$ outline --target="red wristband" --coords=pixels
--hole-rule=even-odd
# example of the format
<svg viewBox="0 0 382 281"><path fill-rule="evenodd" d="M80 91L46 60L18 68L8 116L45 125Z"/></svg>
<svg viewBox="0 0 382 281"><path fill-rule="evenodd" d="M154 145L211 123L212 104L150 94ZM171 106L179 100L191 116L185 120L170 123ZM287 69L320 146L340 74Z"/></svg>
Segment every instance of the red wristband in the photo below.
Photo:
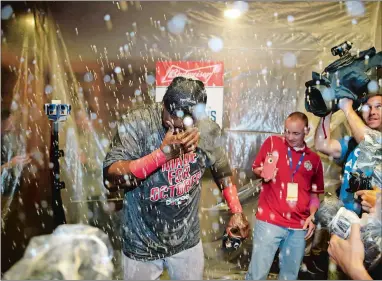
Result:
<svg viewBox="0 0 382 281"><path fill-rule="evenodd" d="M309 206L310 207L314 206L318 208L319 208L320 204L320 202L318 198L317 197L313 197L310 199Z"/></svg>
<svg viewBox="0 0 382 281"><path fill-rule="evenodd" d="M162 150L161 149L157 149L150 154L143 157L139 159L131 161L129 165L129 168L132 174L139 179L145 179L157 169L166 163L166 157Z"/></svg>
<svg viewBox="0 0 382 281"><path fill-rule="evenodd" d="M238 197L237 190L235 185L232 185L223 189L223 197L225 198L226 202L232 213L242 213L242 207Z"/></svg>

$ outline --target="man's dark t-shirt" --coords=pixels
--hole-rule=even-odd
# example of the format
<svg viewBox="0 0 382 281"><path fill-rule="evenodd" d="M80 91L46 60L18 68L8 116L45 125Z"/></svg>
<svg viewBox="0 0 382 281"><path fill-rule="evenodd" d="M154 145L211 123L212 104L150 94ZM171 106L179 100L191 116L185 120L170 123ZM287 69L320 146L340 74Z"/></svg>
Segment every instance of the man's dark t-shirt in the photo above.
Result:
<svg viewBox="0 0 382 281"><path fill-rule="evenodd" d="M126 256L133 259L145 261L154 260L170 256L195 246L200 240L200 227L198 215L198 208L201 192L201 178L207 166L218 170L220 166L228 165L227 159L221 147L215 147L215 140L220 132L219 126L211 120L204 120L201 132L199 145L195 152L189 153L169 161L149 176L135 189L125 193L122 224L123 251ZM155 104L133 110L124 116L118 126L118 130L111 145L111 149L106 156L103 165L104 169L119 160L135 160L147 155L160 147L166 132L162 124L162 104Z"/></svg>

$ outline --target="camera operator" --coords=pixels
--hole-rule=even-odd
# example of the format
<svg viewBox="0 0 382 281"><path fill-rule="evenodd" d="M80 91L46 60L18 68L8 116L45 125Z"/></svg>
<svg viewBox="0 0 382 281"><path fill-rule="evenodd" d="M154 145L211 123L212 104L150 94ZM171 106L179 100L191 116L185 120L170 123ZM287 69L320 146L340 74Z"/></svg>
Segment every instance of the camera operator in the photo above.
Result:
<svg viewBox="0 0 382 281"><path fill-rule="evenodd" d="M360 148L360 143L366 139L375 146L380 146L382 125L381 119L382 115L381 110L382 96L379 92L368 97L364 105L362 106L361 119L353 108L353 100L346 98L340 100L338 106L344 113L350 126L353 137L340 139L341 140L332 139L330 135L330 128L331 114L321 119L316 131L315 140L315 146L317 150L342 162L346 160L344 169L343 180L340 191L340 198L347 209L352 210L359 214L361 213L361 208L366 211L375 206L372 206L373 199L381 188L380 183L371 182L371 174L375 173L377 167L373 167L368 175L361 174L358 182L360 189L374 189L367 191L367 197L364 191L360 191L354 190L353 183L357 181L353 172L361 172L357 166L357 162L361 153L365 153ZM361 196L361 203L356 202L354 192L357 191L356 195Z"/></svg>

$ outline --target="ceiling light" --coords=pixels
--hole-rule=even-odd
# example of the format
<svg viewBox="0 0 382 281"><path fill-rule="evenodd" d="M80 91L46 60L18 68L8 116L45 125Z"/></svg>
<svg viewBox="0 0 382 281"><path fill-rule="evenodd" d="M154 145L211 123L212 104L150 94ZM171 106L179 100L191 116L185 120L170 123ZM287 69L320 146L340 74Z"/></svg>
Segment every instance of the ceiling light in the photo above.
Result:
<svg viewBox="0 0 382 281"><path fill-rule="evenodd" d="M28 26L33 27L35 26L35 21L33 16L27 16L25 20Z"/></svg>
<svg viewBox="0 0 382 281"><path fill-rule="evenodd" d="M227 18L235 19L239 17L241 14L240 10L238 9L228 9L224 11L224 16Z"/></svg>

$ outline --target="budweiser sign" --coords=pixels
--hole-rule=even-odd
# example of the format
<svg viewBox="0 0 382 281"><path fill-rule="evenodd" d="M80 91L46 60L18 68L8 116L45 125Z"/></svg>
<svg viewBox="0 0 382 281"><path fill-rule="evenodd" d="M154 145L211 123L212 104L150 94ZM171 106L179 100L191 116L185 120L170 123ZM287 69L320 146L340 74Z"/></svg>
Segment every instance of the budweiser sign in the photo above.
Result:
<svg viewBox="0 0 382 281"><path fill-rule="evenodd" d="M217 63L191 62L173 62L169 63L157 62L157 86L168 86L174 78L180 76L195 79L201 80L206 86L223 86L223 65L221 62Z"/></svg>

